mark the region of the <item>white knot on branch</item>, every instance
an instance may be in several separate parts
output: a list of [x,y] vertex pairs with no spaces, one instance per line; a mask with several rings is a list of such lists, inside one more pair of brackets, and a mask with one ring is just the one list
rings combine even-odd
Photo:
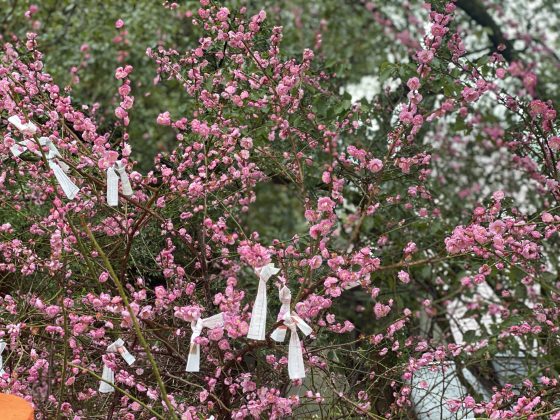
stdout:
[[[122,358],[126,361],[129,366],[133,364],[136,360],[134,356],[130,354],[124,345],[124,341],[120,338],[111,344],[106,349],[107,353],[116,353],[120,354]],[[113,386],[114,382],[114,372],[105,362],[104,364],[102,378],[100,382],[99,391],[101,393],[107,393],[115,391]]]
[[128,175],[125,167],[121,160],[118,160],[106,170],[107,178],[107,189],[106,196],[108,206],[118,206],[119,198],[119,179],[122,187],[122,194],[126,196],[132,196],[133,192]]
[[247,336],[248,338],[256,340],[265,340],[267,309],[267,294],[266,285],[269,278],[278,273],[281,269],[276,268],[272,262],[255,270],[259,277],[259,281],[257,294],[251,317],[250,324]]
[[197,343],[197,338],[201,335],[203,328],[207,328],[212,329],[224,325],[224,317],[222,312],[204,319],[198,318],[194,321],[191,322],[192,334],[190,340],[190,346],[186,368],[186,372],[199,372],[200,368],[200,344]]

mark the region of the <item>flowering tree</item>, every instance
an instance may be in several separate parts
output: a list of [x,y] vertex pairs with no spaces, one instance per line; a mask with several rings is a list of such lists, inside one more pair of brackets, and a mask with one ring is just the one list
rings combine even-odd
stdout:
[[[522,32],[505,35],[478,1],[407,3],[402,11],[410,26],[403,31],[396,15],[370,1],[350,5],[383,29],[383,37],[399,43],[399,50],[379,67],[382,89],[369,100],[353,101],[328,63],[331,53],[321,44],[331,29],[325,21],[314,35],[314,49],[285,46],[283,28],[268,22],[267,13],[201,0],[193,14],[186,12],[196,42],[188,48],[177,42],[148,47],[146,54],[154,65],[157,82],[167,82],[182,105],[162,110],[152,123],[172,138],[168,150],[156,154],[152,166],[139,162],[143,146],[129,135],[135,114],[135,66],[128,64],[124,46],[114,76],[118,84],[111,126],[94,105],[76,104],[70,96],[74,81],[62,89],[46,71],[37,34],[5,38],[0,55],[1,170],[0,231],[2,390],[27,397],[35,406],[38,418],[216,418],[305,417],[432,418],[425,394],[439,395],[439,417],[526,418],[559,417],[557,368],[558,296],[556,232],[560,219],[557,153],[560,148],[553,90],[537,76],[538,64],[556,60],[554,49]],[[464,17],[491,29],[489,54],[474,47]],[[119,48],[126,38],[126,22],[116,21]],[[437,387],[451,374],[456,396]],[[515,50],[510,37],[524,37],[526,50]],[[279,224],[273,216],[279,212],[288,216]],[[177,4],[165,4],[172,11],[182,10]]]

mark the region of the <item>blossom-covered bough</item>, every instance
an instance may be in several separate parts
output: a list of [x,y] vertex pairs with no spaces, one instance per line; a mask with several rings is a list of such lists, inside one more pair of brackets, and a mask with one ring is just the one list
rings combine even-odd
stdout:
[[[499,44],[494,52],[476,59],[466,49],[455,3],[435,1],[421,9],[406,36],[370,2],[356,2],[407,48],[402,63],[384,65],[381,75],[400,85],[373,98],[372,103],[350,102],[310,48],[293,58],[282,51],[283,27],[268,25],[265,11],[231,10],[216,2],[202,0],[191,25],[200,37],[193,48],[158,45],[146,51],[157,67],[157,79],[173,81],[181,90],[186,104],[184,114],[163,110],[154,122],[175,134],[170,152],[156,154],[152,170],[139,170],[129,132],[134,102],[134,66],[123,64],[114,74],[119,84],[113,131],[103,130],[95,114],[77,106],[44,69],[40,43],[32,32],[25,40],[4,42],[0,54],[0,158],[0,273],[3,279],[0,290],[0,389],[26,397],[35,405],[37,418],[197,419],[202,418],[397,418],[451,416],[502,418],[560,418],[557,372],[559,283],[557,279],[556,232],[560,217],[557,153],[560,148],[554,103],[540,95],[533,67]],[[251,229],[262,190],[293,199],[305,228],[276,239]],[[478,170],[475,158],[485,154],[494,160]],[[502,184],[502,189],[481,191],[485,186]],[[497,367],[498,358],[506,359],[506,369]]]

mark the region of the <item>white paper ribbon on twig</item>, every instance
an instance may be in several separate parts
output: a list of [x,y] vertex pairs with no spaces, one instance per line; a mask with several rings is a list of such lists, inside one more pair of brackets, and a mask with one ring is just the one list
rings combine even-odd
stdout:
[[266,288],[267,282],[271,276],[276,275],[281,269],[276,268],[272,262],[266,265],[255,270],[259,277],[259,281],[257,294],[253,308],[247,337],[256,340],[265,340],[267,309],[267,292]]
[[79,191],[79,189],[71,180],[66,173],[69,169],[68,165],[66,163],[59,159],[61,156],[58,150],[52,141],[47,137],[41,137],[39,140],[41,146],[47,146],[48,150],[46,157],[50,168],[53,172],[58,182],[68,199],[74,199]]
[[2,354],[4,351],[7,345],[7,344],[4,340],[0,340],[0,376],[3,376],[5,373],[5,371],[3,367],[3,358]]
[[200,345],[195,340],[201,335],[203,328],[207,328],[212,329],[224,325],[224,317],[222,312],[217,314],[204,319],[199,318],[191,322],[192,334],[190,340],[190,345],[186,368],[186,372],[199,372],[200,368]]
[[[60,159],[62,156],[50,138],[46,137],[39,137],[39,143],[41,147],[48,147],[48,150],[45,155],[50,169],[52,170],[58,182],[68,199],[74,199],[79,191],[79,189],[66,174],[69,169],[68,165]],[[24,142],[20,142],[10,148],[11,152],[17,157],[29,149]],[[22,124],[17,116],[9,119],[15,118],[18,121],[9,121],[19,129]],[[40,156],[40,151],[34,153]],[[32,123],[28,123],[34,127],[36,128]]]
[[288,354],[288,368],[289,378],[292,380],[305,378],[305,367],[303,357],[303,351],[301,341],[300,341],[297,329],[299,328],[304,335],[307,336],[313,332],[311,327],[297,315],[293,314],[293,315],[289,312],[284,315],[284,324],[290,331],[290,336]]
[[114,387],[111,385],[114,384],[114,372],[108,365],[104,364],[103,369],[102,375],[102,379],[100,383],[98,391],[101,393],[109,393],[114,391]]
[[107,191],[106,195],[107,199],[107,204],[110,206],[118,206],[119,194],[119,179],[122,186],[122,194],[126,196],[131,196],[133,192],[125,166],[120,159],[107,169]]
[[8,117],[8,122],[18,129],[21,132],[26,135],[31,135],[35,134],[38,130],[36,125],[31,122],[26,123],[22,123],[21,119],[16,115]]
[[300,317],[296,314],[292,314],[290,310],[291,298],[291,291],[284,285],[279,292],[280,300],[282,304],[278,317],[284,321],[284,325],[275,329],[271,335],[271,338],[278,342],[284,342],[287,330],[290,329],[290,336],[288,354],[288,372],[291,380],[305,378],[305,369],[303,357],[303,352],[297,329],[299,328],[306,337],[313,332],[312,328]]
[[[124,341],[120,338],[114,342],[107,347],[107,353],[119,353],[129,366],[133,364],[136,360],[134,356],[130,354],[124,345]],[[102,381],[100,381],[99,392],[102,393],[106,393],[113,392],[115,388],[111,385],[114,384],[114,371],[106,364],[104,364],[102,376]]]
[[[284,286],[279,290],[279,299],[281,303],[281,307],[278,314],[277,321],[283,320],[286,313],[290,313],[291,297],[291,292],[288,287]],[[271,334],[271,338],[278,342],[283,342],[285,338],[287,330],[286,326],[282,325],[275,329]]]
[[27,148],[24,141],[20,142],[17,142],[12,146],[10,148],[11,153],[16,157],[20,156],[23,153],[27,150]]
[[[19,117],[14,115],[8,118],[8,122],[18,129],[22,134],[27,135],[32,135],[36,133],[38,129],[32,122],[25,123],[24,125]],[[10,150],[15,157],[19,156],[28,149],[23,142],[19,142],[12,146],[11,146]]]
[[24,134],[31,135],[35,134],[37,131],[37,127],[31,122],[26,123],[22,123],[21,119],[16,115],[8,117],[8,121],[9,123],[15,126],[18,130]]

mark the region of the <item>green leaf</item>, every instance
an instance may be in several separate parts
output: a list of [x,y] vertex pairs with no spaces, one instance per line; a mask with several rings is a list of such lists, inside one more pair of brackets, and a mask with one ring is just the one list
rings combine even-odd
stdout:
[[477,341],[478,331],[474,330],[468,330],[463,333],[463,337],[465,341],[470,343],[476,341]]
[[398,70],[398,69],[396,65],[392,63],[388,62],[385,62],[381,64],[380,69],[380,80],[382,83],[389,79],[389,78],[395,76]]

